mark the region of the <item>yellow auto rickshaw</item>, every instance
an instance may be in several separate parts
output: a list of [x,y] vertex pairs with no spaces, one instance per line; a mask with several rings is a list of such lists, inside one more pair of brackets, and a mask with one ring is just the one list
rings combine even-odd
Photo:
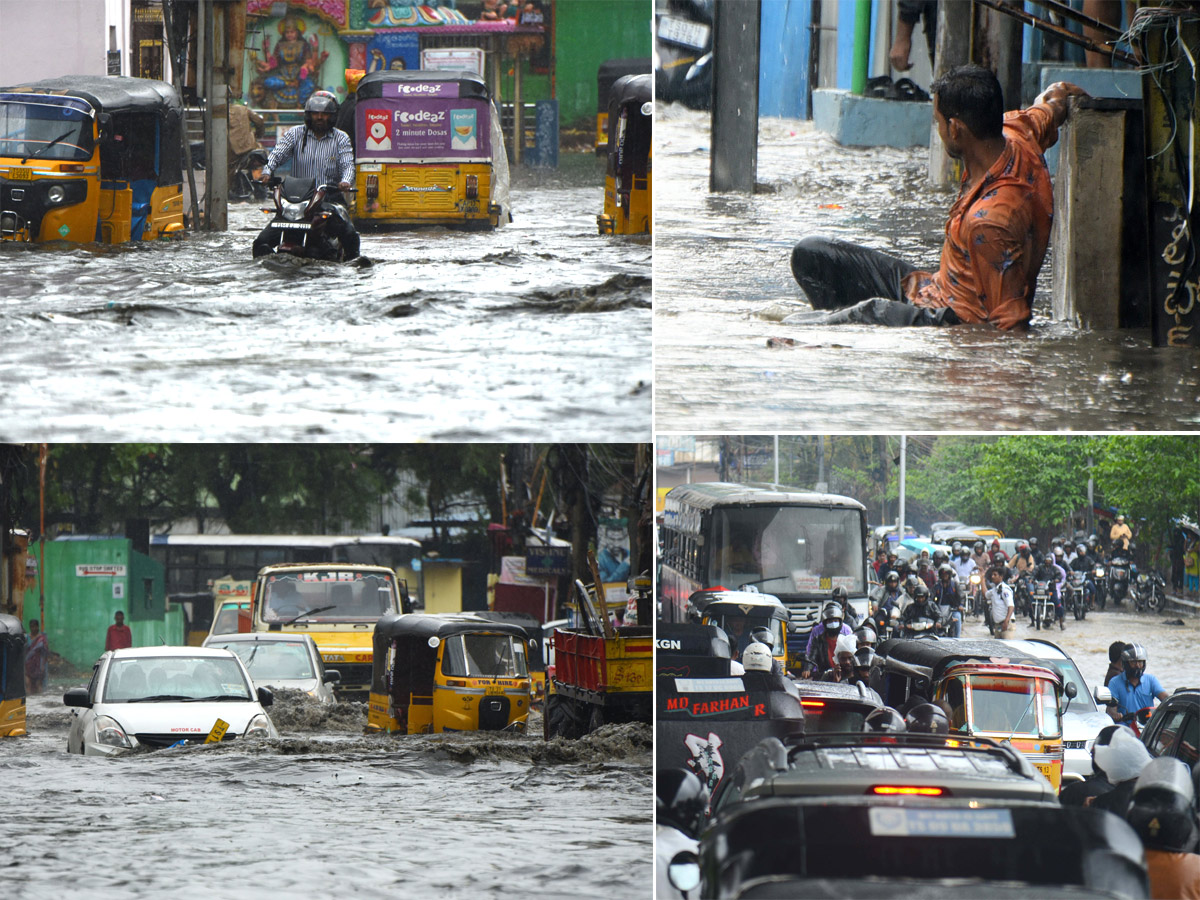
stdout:
[[523,731],[526,727],[532,698],[524,631],[520,626],[469,614],[428,615],[415,613],[383,616],[375,626],[373,674],[368,711],[367,732],[433,733],[450,731],[497,730]]
[[26,697],[24,667],[26,644],[26,637],[21,621],[13,616],[0,613],[0,737],[26,735]]
[[648,57],[638,58],[614,59],[606,61],[599,66],[597,76],[597,109],[595,143],[595,151],[598,156],[606,156],[608,149],[608,112],[610,92],[615,82],[625,75],[633,75],[652,72],[652,60]]
[[509,168],[498,114],[483,78],[465,71],[383,70],[364,75],[355,91],[354,136],[357,175],[354,220],[358,227],[443,225],[492,229],[509,222]]
[[626,75],[614,82],[609,98],[607,171],[605,181],[604,212],[597,217],[599,234],[642,234],[651,232],[652,193],[651,182],[652,161],[653,79],[651,75]]
[[66,76],[0,89],[0,240],[31,242],[56,240],[115,243],[173,236],[183,231],[181,140],[183,109],[176,91],[166,82],[128,77]]

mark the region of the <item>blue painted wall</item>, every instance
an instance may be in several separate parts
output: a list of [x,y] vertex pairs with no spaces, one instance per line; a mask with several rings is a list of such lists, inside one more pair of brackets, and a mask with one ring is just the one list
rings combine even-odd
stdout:
[[812,0],[763,0],[761,8],[759,115],[798,118],[805,118],[806,96],[810,89],[809,74],[811,55],[811,36]]

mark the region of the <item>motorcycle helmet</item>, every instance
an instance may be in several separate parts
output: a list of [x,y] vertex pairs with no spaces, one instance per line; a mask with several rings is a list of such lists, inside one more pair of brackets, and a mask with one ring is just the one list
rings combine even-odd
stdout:
[[905,587],[907,592],[911,595],[913,595],[918,585],[923,583],[917,575],[909,573],[905,581]]
[[674,828],[691,837],[698,837],[703,824],[710,798],[708,789],[698,776],[687,768],[673,767],[659,770],[656,774],[656,822]]
[[941,708],[931,703],[922,703],[913,707],[906,717],[906,730],[911,733],[948,734],[949,730],[949,719]]
[[1035,536],[1028,539],[1028,544],[1031,551],[1036,551],[1038,547],[1038,540]]
[[1064,558],[1064,548],[1060,545],[1056,545],[1053,552],[1056,559],[1060,559]]
[[928,599],[929,593],[928,587],[922,582],[919,582],[915,588],[914,595],[914,602],[922,602]]
[[832,595],[832,600],[839,603],[845,603],[848,599],[848,593],[845,587],[841,586],[833,588]]
[[974,546],[974,550],[976,554],[982,554],[985,550],[985,546],[984,541],[980,540],[975,542]]
[[[338,110],[338,103],[336,97],[332,92],[321,90],[313,93],[304,104],[304,117],[305,125],[316,134],[322,136],[333,128]],[[314,116],[319,115],[329,117],[323,121],[324,128],[316,127],[318,123]]]
[[962,543],[956,540],[952,543],[951,548],[951,555],[954,556],[958,555],[962,547]]
[[971,552],[969,548],[964,545],[959,548],[959,554],[961,559],[965,559],[969,558]]
[[863,724],[863,731],[875,733],[900,733],[906,730],[906,721],[895,709],[885,706],[874,710],[865,717]]
[[1144,647],[1138,643],[1132,643],[1127,645],[1121,654],[1121,660],[1123,668],[1127,677],[1136,673],[1139,677],[1146,671],[1147,653]]
[[1087,554],[1087,547],[1082,543],[1076,546],[1076,552],[1079,557]]
[[952,566],[948,563],[944,563],[938,567],[939,579],[944,575],[948,575],[953,577],[954,573]]
[[742,665],[747,672],[753,671],[771,672],[773,660],[770,648],[766,645],[756,641],[749,644],[743,652],[742,657]]
[[874,630],[866,626],[862,626],[855,631],[854,637],[859,644],[873,647],[877,640],[877,635]]
[[769,648],[773,650],[775,641],[775,637],[772,633],[770,629],[764,626],[759,626],[752,629],[750,635],[752,641],[764,644]]
[[855,658],[854,664],[855,668],[865,668],[870,669],[875,662],[876,656],[872,648],[868,646],[858,648],[854,654]]
[[1138,776],[1151,757],[1145,746],[1128,726],[1113,724],[1102,728],[1096,737],[1092,749],[1093,768],[1114,785]]
[[827,630],[835,629],[840,627],[843,620],[843,611],[841,605],[830,601],[823,607],[821,619]]
[[947,562],[948,558],[945,552],[941,548],[934,551],[932,558],[934,565],[940,567],[940,565]]
[[1193,809],[1194,791],[1191,772],[1185,763],[1173,757],[1165,756],[1152,759],[1146,764],[1137,780],[1126,819],[1142,839],[1147,848],[1179,853],[1192,852],[1196,845],[1197,825]]
[[890,587],[899,585],[900,577],[898,571],[892,570],[887,572],[884,580],[886,586]]

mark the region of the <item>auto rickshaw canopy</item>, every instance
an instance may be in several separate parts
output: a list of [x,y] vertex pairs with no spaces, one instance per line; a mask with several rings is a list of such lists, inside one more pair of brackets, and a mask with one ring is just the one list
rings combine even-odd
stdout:
[[25,698],[24,669],[26,635],[21,621],[16,617],[0,613],[0,701]]
[[458,83],[458,98],[491,101],[491,96],[485,81],[482,77],[470,72],[455,70],[442,71],[438,70],[380,70],[366,75],[360,80],[355,93],[358,99],[378,99],[383,97],[383,84]]
[[505,635],[524,641],[528,640],[527,632],[520,625],[491,619],[469,613],[436,615],[430,614],[411,613],[385,615],[376,622],[373,643],[373,693],[385,693],[385,687],[388,645],[395,640],[407,640],[426,645],[432,637],[441,641],[457,635],[476,634]]
[[19,100],[18,95],[41,95],[73,98],[84,101],[93,109],[101,124],[100,142],[102,177],[106,180],[134,181],[154,178],[158,185],[180,184],[182,177],[182,134],[183,106],[173,86],[163,81],[120,76],[101,76],[69,75],[0,88],[0,99]]

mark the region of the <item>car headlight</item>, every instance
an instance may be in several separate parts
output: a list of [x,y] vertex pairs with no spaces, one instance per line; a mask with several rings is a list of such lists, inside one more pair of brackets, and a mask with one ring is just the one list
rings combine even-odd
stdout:
[[290,221],[298,221],[303,218],[304,212],[307,207],[307,203],[291,203],[283,200],[282,207],[284,218]]
[[244,734],[244,738],[268,738],[271,734],[271,725],[268,717],[264,714],[258,714],[252,718]]
[[133,749],[130,741],[123,728],[113,718],[106,716],[98,716],[94,722],[98,743],[124,749]]
[[66,190],[60,185],[52,185],[47,192],[47,197],[50,203],[57,204],[63,202],[66,196]]

